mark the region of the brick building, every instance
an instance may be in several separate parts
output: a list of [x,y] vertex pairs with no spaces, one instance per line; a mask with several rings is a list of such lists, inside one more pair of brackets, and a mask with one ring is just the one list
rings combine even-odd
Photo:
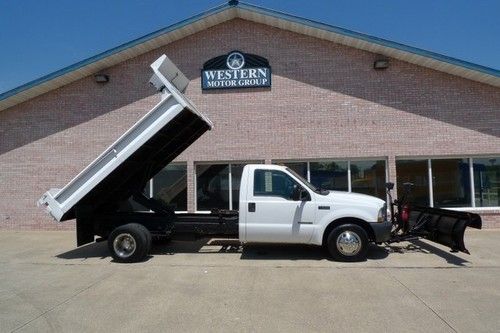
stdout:
[[[234,1],[113,49],[0,95],[0,190],[4,198],[0,202],[0,229],[50,229],[75,227],[72,223],[57,225],[34,203],[50,187],[62,187],[152,107],[160,99],[148,82],[151,72],[148,65],[165,53],[190,80],[186,94],[214,123],[214,129],[206,134],[152,180],[144,191],[171,204],[179,211],[205,211],[214,208],[237,209],[238,186],[242,165],[249,162],[287,164],[321,188],[360,192],[384,197],[383,185],[386,180],[397,182],[399,188],[406,180],[415,182],[414,200],[435,206],[480,212],[487,227],[500,227],[500,71],[366,35]],[[219,69],[228,66],[226,58],[236,50],[250,67],[264,60],[271,72],[270,85],[264,86],[214,89],[202,89],[203,71],[218,61]]]

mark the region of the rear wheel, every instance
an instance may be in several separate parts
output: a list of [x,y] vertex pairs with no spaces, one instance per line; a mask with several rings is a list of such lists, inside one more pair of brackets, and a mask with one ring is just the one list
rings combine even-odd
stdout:
[[366,259],[368,248],[368,238],[364,229],[358,225],[352,224],[345,224],[337,227],[331,231],[328,237],[326,246],[330,255],[331,255],[334,260],[348,262],[364,261]]
[[151,245],[151,233],[142,225],[134,223],[123,225],[118,227],[111,232],[108,238],[108,247],[114,260],[118,262],[130,263],[142,261],[150,251]]

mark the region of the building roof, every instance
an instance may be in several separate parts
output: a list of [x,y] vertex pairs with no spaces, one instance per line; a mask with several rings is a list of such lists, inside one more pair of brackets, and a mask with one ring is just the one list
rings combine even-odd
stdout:
[[15,88],[4,93],[0,94],[0,111],[100,71],[114,65],[185,37],[234,18],[239,18],[322,39],[379,54],[461,77],[495,86],[500,88],[500,70],[487,67],[395,42],[334,26],[234,0],[218,6],[184,20],[91,57]]

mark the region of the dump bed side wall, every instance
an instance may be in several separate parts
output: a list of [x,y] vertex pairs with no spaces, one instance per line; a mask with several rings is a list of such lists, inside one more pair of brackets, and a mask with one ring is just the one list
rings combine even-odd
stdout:
[[151,66],[154,73],[151,83],[161,92],[161,101],[110,146],[95,160],[91,163],[61,190],[46,192],[39,201],[54,218],[59,221],[71,219],[76,216],[75,211],[79,206],[92,207],[93,211],[107,212],[116,211],[116,206],[136,192],[142,191],[149,179],[174,159],[206,131],[212,128],[210,120],[200,113],[196,108],[180,91],[186,88],[188,80],[166,56],[162,55]]
[[[118,167],[84,197],[79,204],[86,205],[94,205],[98,203],[102,206],[109,205],[127,199],[135,192],[143,190],[149,180],[210,128],[204,121],[188,110],[184,109],[178,115],[137,150],[123,163]],[[69,212],[62,219],[74,218],[74,214]]]

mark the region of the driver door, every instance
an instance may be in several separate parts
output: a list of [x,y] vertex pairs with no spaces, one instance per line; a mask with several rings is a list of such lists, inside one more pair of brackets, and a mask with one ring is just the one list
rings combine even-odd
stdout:
[[[246,209],[246,242],[291,243],[308,243],[312,236],[316,211],[311,200],[311,194],[295,179],[289,174],[281,170],[265,169],[255,169],[253,175],[253,187],[248,189],[247,196],[247,207],[240,207],[240,209]],[[302,191],[304,198],[301,200],[293,200],[293,193],[296,186]]]

